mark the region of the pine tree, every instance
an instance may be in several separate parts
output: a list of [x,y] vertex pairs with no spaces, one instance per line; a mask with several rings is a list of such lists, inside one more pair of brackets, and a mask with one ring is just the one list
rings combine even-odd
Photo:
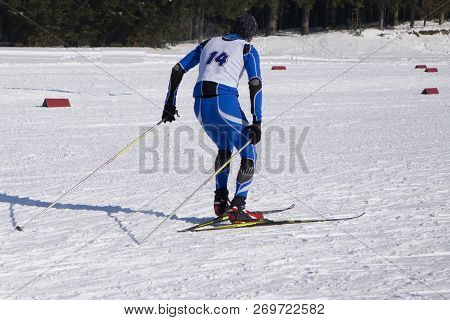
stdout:
[[265,35],[267,36],[274,35],[277,28],[278,19],[279,15],[280,0],[267,0],[267,4],[269,9],[268,22],[266,29]]
[[444,23],[446,15],[447,15],[450,9],[450,2],[447,0],[437,0],[435,6],[434,10],[438,16],[439,25],[441,25]]
[[315,4],[316,0],[295,0],[296,3],[299,8],[302,8],[302,12],[301,29],[302,35],[309,35],[310,33],[310,15],[311,11]]
[[330,14],[329,12],[330,18],[330,27],[331,29],[335,29],[337,24],[337,13],[338,9],[342,9],[344,6],[346,2],[346,0],[328,0],[330,1],[329,6]]
[[346,1],[347,5],[352,7],[352,11],[351,22],[349,25],[351,26],[353,30],[356,30],[360,28],[362,24],[360,17],[362,8],[364,8],[364,0],[348,0]]
[[450,2],[445,0],[423,0],[422,2],[422,6],[421,11],[423,12],[424,22],[424,26],[426,26],[427,21],[432,18],[438,18],[439,24],[443,23],[445,19],[445,15],[448,11],[450,6]]
[[391,12],[392,18],[392,24],[393,26],[397,26],[399,23],[399,16],[400,2],[401,4],[402,0],[390,0],[389,2],[388,0],[389,11]]
[[415,24],[416,10],[416,0],[410,0],[409,6],[410,14],[410,28],[414,28]]
[[379,13],[379,21],[378,19],[379,28],[380,30],[384,30],[385,26],[385,20],[386,10],[387,0],[374,0],[376,6],[377,6]]

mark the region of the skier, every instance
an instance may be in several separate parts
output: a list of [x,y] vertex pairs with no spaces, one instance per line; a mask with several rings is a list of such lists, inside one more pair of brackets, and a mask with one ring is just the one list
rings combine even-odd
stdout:
[[[216,171],[231,158],[233,148],[241,149],[250,138],[252,142],[241,153],[241,163],[236,183],[236,191],[233,200],[229,202],[229,194],[227,186],[230,169],[228,164],[216,177],[216,188],[214,202],[214,213],[219,216],[228,215],[231,222],[236,223],[263,219],[263,215],[245,210],[246,200],[253,177],[256,158],[256,151],[255,146],[261,139],[262,101],[262,81],[260,67],[260,59],[257,50],[249,43],[256,34],[258,26],[254,17],[248,13],[244,13],[236,18],[232,25],[231,32],[221,37],[215,37],[205,41],[200,44],[173,67],[162,117],[163,122],[172,122],[178,114],[176,107],[176,94],[184,74],[194,67],[199,63],[199,74],[193,93],[195,100],[194,111],[201,125],[218,149],[215,165]],[[248,75],[251,105],[253,120],[250,125],[240,106],[238,99],[238,83],[245,69]]]

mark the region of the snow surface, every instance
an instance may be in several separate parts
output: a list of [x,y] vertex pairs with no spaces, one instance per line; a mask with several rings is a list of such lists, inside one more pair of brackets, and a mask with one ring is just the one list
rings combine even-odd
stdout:
[[[196,44],[185,43],[170,49],[52,49],[0,48],[0,164],[0,297],[11,299],[420,299],[448,299],[450,295],[450,102],[450,44],[448,34],[416,37],[405,26],[393,31],[366,30],[360,38],[345,32],[320,33],[305,37],[287,33],[272,37],[254,39],[261,53],[264,82],[264,137],[260,153],[261,164],[249,198],[249,208],[275,208],[295,203],[296,209],[273,218],[342,217],[366,212],[366,216],[354,221],[199,233],[179,233],[175,232],[211,217],[213,182],[205,187],[174,216],[164,224],[142,245],[136,245],[209,176],[214,156],[212,145],[202,134],[192,110],[191,90],[196,78],[196,69],[186,76],[179,91],[178,105],[181,116],[174,124],[161,126],[145,139],[147,148],[157,142],[158,158],[153,162],[150,153],[136,147],[126,153],[20,232],[12,230],[40,212],[72,186],[138,136],[141,128],[155,124],[160,117],[171,66]],[[72,103],[71,109],[46,109],[39,107],[45,97],[68,97]],[[414,68],[417,63],[439,68],[439,73],[430,75]],[[425,96],[420,94],[424,87],[438,87],[441,95]],[[248,115],[248,93],[243,79],[241,101]],[[270,71],[274,64],[287,65],[287,71]],[[230,183],[234,181],[239,161],[234,161]],[[147,157],[143,168],[139,169],[139,155]],[[152,163],[157,164],[158,172],[143,172],[152,168]],[[428,28],[449,29],[449,23]],[[192,151],[195,161],[187,161]],[[304,144],[298,142],[303,131]]]

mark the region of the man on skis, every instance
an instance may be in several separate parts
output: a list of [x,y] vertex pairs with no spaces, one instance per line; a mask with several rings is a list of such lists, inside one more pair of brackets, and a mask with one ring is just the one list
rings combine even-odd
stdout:
[[[176,107],[176,100],[177,90],[185,73],[199,64],[199,74],[193,95],[195,99],[194,109],[199,122],[218,149],[215,165],[216,171],[231,158],[233,148],[240,149],[251,139],[252,143],[246,146],[241,153],[241,164],[237,178],[235,195],[230,203],[227,185],[230,168],[228,164],[216,177],[216,187],[214,203],[214,208],[216,215],[220,216],[228,214],[230,221],[235,223],[258,220],[263,218],[262,214],[245,211],[246,200],[253,177],[256,158],[256,151],[255,146],[261,138],[262,102],[262,82],[259,55],[257,51],[250,43],[257,31],[257,23],[252,15],[245,13],[236,18],[230,33],[222,37],[215,37],[205,41],[200,44],[173,67],[163,113],[162,120],[172,122],[178,114]],[[240,106],[238,99],[238,85],[244,71],[247,71],[253,120],[250,124]]]

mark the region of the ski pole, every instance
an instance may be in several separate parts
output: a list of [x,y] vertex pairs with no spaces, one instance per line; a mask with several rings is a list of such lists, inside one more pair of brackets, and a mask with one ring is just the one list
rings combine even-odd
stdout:
[[236,153],[232,155],[228,161],[227,161],[218,169],[201,184],[197,189],[182,202],[179,206],[174,209],[170,215],[166,216],[164,220],[151,231],[139,244],[140,245],[156,231],[170,218],[181,208],[199,191],[205,186],[216,176],[230,163],[232,162],[234,158],[238,155],[250,144],[252,140],[251,139],[241,147]]
[[147,130],[124,148],[103,164],[93,171],[87,176],[71,188],[51,204],[42,211],[34,216],[22,226],[16,226],[16,231],[23,231],[24,227],[30,223],[38,217],[53,207],[62,199],[71,193],[82,184],[89,179],[93,175],[101,170],[123,154],[129,149],[145,137],[149,133],[161,124],[164,120],[160,120],[159,122]]

